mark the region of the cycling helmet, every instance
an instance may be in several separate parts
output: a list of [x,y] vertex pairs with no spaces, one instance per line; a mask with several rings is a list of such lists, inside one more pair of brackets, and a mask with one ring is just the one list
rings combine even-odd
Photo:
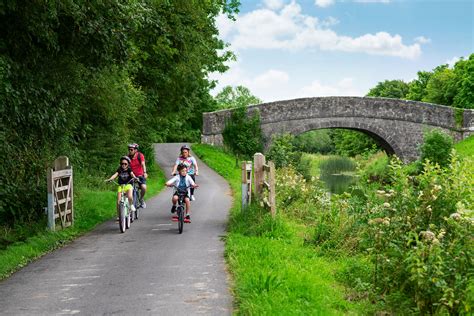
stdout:
[[127,156],[122,156],[120,160],[120,164],[123,160],[126,160],[130,166],[131,159],[130,161],[130,158]]
[[139,148],[139,145],[136,143],[132,143],[128,145],[128,148],[132,148],[137,149]]
[[183,150],[187,150],[190,151],[190,147],[186,145],[183,145],[180,150],[182,153]]

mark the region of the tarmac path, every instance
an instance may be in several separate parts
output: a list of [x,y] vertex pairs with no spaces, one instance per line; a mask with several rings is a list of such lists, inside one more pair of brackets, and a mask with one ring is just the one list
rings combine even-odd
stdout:
[[[227,219],[232,200],[227,182],[199,160],[199,174],[196,182],[201,186],[195,191],[196,201],[192,202],[192,223],[185,225],[183,234],[178,235],[176,223],[172,222],[170,212],[172,189],[166,188],[157,196],[147,201],[147,208],[141,211],[139,220],[134,222],[129,230],[122,234],[114,220],[101,224],[97,228],[64,247],[51,253],[32,263],[0,283],[0,315],[230,315],[232,311],[232,298],[230,294],[224,258],[224,245],[222,238],[225,234]],[[169,179],[172,167],[182,144],[155,144],[156,160]]]

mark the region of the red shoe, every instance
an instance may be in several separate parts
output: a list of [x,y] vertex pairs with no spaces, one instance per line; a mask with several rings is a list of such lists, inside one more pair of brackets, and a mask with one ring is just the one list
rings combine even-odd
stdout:
[[172,216],[172,221],[178,221],[178,217],[179,216],[176,215]]
[[186,215],[185,219],[184,220],[185,223],[191,223],[190,215]]

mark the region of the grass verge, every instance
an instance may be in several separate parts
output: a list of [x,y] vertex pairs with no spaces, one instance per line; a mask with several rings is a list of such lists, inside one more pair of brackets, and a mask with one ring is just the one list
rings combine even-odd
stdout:
[[337,274],[347,270],[348,265],[353,263],[347,258],[330,258],[322,256],[314,247],[304,242],[305,227],[280,214],[274,219],[256,204],[241,212],[240,207],[240,167],[235,165],[235,158],[216,148],[206,145],[193,145],[193,151],[209,166],[215,170],[229,182],[235,195],[226,240],[226,258],[235,283],[233,287],[237,314],[250,315],[256,314],[261,315],[301,315],[305,314],[322,315],[361,314],[367,313],[371,307],[364,299],[353,303],[346,299],[350,294],[336,279]]
[[[15,239],[11,243],[0,248],[0,281],[34,260],[53,250],[58,248],[85,233],[91,230],[97,225],[116,216],[115,204],[116,202],[116,188],[111,186],[109,190],[97,189],[93,189],[85,187],[81,187],[80,183],[88,182],[82,178],[75,187],[77,191],[75,195],[75,221],[74,226],[65,230],[54,232],[43,229],[47,225],[46,221],[39,222],[28,227],[18,227],[13,230],[4,229],[1,236],[3,240]],[[149,179],[147,183],[147,198],[154,196],[164,188],[165,177],[161,169],[150,172]]]
[[455,144],[454,147],[459,155],[463,157],[474,157],[474,135],[472,135],[467,138]]

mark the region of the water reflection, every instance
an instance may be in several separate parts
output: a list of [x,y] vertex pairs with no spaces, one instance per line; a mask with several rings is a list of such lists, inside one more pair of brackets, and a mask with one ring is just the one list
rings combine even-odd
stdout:
[[355,177],[354,173],[356,169],[356,163],[349,158],[340,156],[332,156],[323,161],[320,165],[320,178],[325,184],[328,190],[332,193],[340,194],[349,190],[351,184],[355,182]]

